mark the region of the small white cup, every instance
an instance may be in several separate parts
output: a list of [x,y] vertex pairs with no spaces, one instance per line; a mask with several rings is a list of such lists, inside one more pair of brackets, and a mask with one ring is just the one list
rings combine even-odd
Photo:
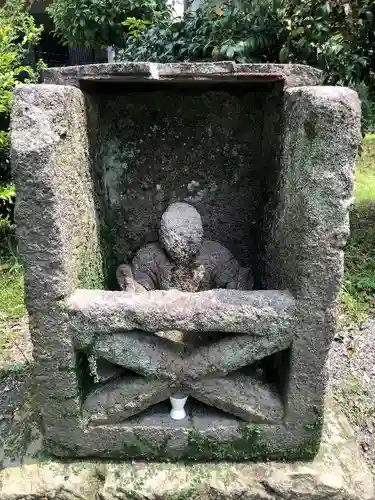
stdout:
[[181,420],[185,418],[186,416],[186,412],[184,408],[185,405],[188,398],[189,397],[179,393],[170,397],[170,401],[172,406],[172,408],[170,412],[170,417],[174,420]]

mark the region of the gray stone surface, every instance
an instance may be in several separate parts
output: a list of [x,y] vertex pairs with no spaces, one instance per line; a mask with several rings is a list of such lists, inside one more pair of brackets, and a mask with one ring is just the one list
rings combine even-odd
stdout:
[[194,207],[185,203],[173,203],[167,209],[162,216],[160,224],[160,243],[172,260],[179,264],[185,264],[190,263],[200,250],[203,240],[203,229],[201,217]]
[[159,80],[150,80],[151,84],[144,90],[137,84],[124,94],[122,84],[110,84],[108,89],[87,91],[87,109],[90,122],[90,136],[98,196],[101,206],[99,214],[103,234],[106,263],[112,279],[117,266],[131,261],[140,248],[157,241],[161,216],[172,202],[186,202],[194,206],[202,216],[205,239],[216,241],[227,248],[242,266],[256,268],[260,221],[267,193],[263,187],[271,182],[279,155],[282,99],[282,84],[270,84],[266,87],[258,86],[250,91],[227,91],[223,89],[212,89],[206,92],[171,88],[165,89],[155,88]]
[[183,372],[187,378],[193,379],[198,379],[210,374],[220,374],[225,375],[230,372],[251,364],[256,361],[288,348],[294,340],[289,328],[281,329],[273,332],[269,336],[253,337],[248,335],[234,336],[231,335],[207,346],[203,346],[193,351],[191,355],[186,357],[182,364]]
[[98,357],[102,357],[113,363],[123,366],[144,376],[153,377],[157,376],[169,380],[176,380],[176,372],[180,371],[177,369],[168,370],[169,364],[173,367],[181,364],[181,358],[180,354],[183,350],[182,346],[153,334],[141,331],[132,331],[125,334],[118,333],[100,338],[92,344],[92,352]]
[[211,378],[203,379],[190,385],[191,393],[198,400],[241,418],[246,421],[264,423],[274,423],[282,420],[284,416],[284,408],[277,390],[272,388],[266,383],[245,375],[239,374],[234,374],[226,377],[218,378]]
[[98,232],[87,132],[87,120],[84,95],[78,88],[50,85],[24,85],[15,90],[11,121],[11,154],[12,168],[17,190],[15,213],[19,252],[25,267],[25,296],[30,318],[30,327],[37,385],[37,395],[47,436],[51,427],[69,416],[76,424],[80,413],[80,403],[76,372],[76,355],[61,301],[79,287],[102,286],[102,273],[98,237]]
[[218,500],[278,500],[282,499],[295,500],[372,500],[375,495],[372,478],[360,454],[352,432],[345,418],[331,406],[327,408],[322,444],[314,461],[293,463],[271,462],[240,464],[226,463],[186,464],[127,462],[74,461],[66,463],[55,460],[40,460],[35,453],[38,448],[35,441],[25,443],[22,464],[14,464],[0,471],[0,499],[5,500],[25,500],[38,499],[79,500],[99,498],[103,500],[133,499],[142,500]]
[[[45,76],[73,85],[24,86],[16,90],[12,119],[12,159],[17,188],[16,216],[20,250],[26,269],[26,293],[36,364],[36,383],[47,449],[59,456],[178,459],[182,458],[231,460],[314,456],[320,436],[326,378],[323,367],[334,331],[335,309],[342,276],[343,249],[348,229],[348,208],[352,191],[354,161],[360,136],[360,105],[355,92],[337,87],[288,87],[288,82],[318,84],[318,73],[308,68],[288,66],[242,66],[242,72],[268,72],[270,77],[244,86],[232,63],[202,65],[119,65],[53,69]],[[161,402],[119,424],[90,426],[82,418],[82,401],[79,382],[84,362],[74,349],[99,347],[113,358],[125,346],[121,336],[130,336],[131,362],[135,365],[135,351],[147,346],[150,361],[161,359],[174,385],[200,383],[207,373],[219,376],[263,355],[262,371],[276,383],[286,411],[284,420],[273,423],[248,423],[203,406],[206,415],[190,417],[183,423],[171,422]],[[242,264],[255,270],[255,287],[269,291],[244,292],[221,290],[190,294],[174,291],[153,291],[142,295],[97,290],[114,286],[116,266],[130,262],[137,249],[156,241],[160,217],[170,203],[183,201],[193,204],[202,216],[205,236],[221,242]],[[211,337],[216,332],[231,335],[186,357],[171,355],[170,344],[164,338],[165,360],[157,342],[133,334],[139,328],[152,332],[175,329]],[[215,388],[212,396],[223,409],[222,396]],[[241,408],[248,407],[238,391]],[[80,78],[85,92],[75,88]],[[285,89],[281,76],[289,74]],[[228,396],[225,408],[234,407]],[[193,413],[200,404],[191,402]],[[124,93],[124,78],[130,85]],[[102,263],[108,275],[103,280]],[[119,339],[111,350],[111,339]]]
[[247,73],[277,75],[285,79],[286,86],[317,85],[322,82],[322,71],[304,65],[294,64],[237,64],[233,62],[176,63],[170,64],[146,63],[127,63],[119,63],[97,64],[59,68],[51,68],[44,70],[44,82],[48,83],[78,86],[81,79],[112,79],[126,78],[133,81],[162,80],[185,78],[205,79],[214,77],[215,75],[230,76],[236,73]]
[[294,298],[286,291],[260,291],[214,290],[192,294],[173,290],[165,291],[153,291],[142,294],[132,294],[121,292],[86,290],[78,290],[67,300],[66,304],[75,338],[80,339],[93,337],[94,333],[104,334],[140,329],[151,332],[175,329],[187,331],[243,333],[264,336],[270,333],[286,329],[291,317],[294,313]]
[[142,411],[150,406],[166,399],[172,394],[172,389],[169,388],[168,383],[159,380],[130,375],[118,380],[113,381],[108,384],[99,387],[89,395],[84,404],[84,418],[87,418],[90,424],[99,425],[105,423],[120,423],[129,417]]
[[[284,412],[280,397],[268,384],[237,374],[223,380],[219,378],[279,351],[290,347],[292,339],[287,331],[276,332],[270,337],[231,336],[194,350],[192,354],[185,354],[183,345],[146,332],[134,331],[123,334],[115,334],[103,337],[93,343],[90,349],[91,354],[122,366],[146,377],[145,380],[130,379],[126,376],[97,390],[88,397],[88,402],[84,405],[89,408],[101,406],[105,407],[106,414],[110,414],[109,407],[113,407],[112,413],[117,416],[117,420],[140,412],[150,405],[167,398],[171,392],[178,390],[192,394],[200,400],[249,421],[273,422],[281,419]],[[141,389],[147,387],[147,382],[149,386],[143,395]],[[104,422],[101,412],[97,419]],[[218,377],[214,381],[204,377]],[[162,384],[154,378],[168,382]]]
[[98,252],[96,217],[89,158],[86,113],[83,93],[77,88],[51,85],[29,85],[16,89],[11,120],[11,157],[13,173],[19,193],[15,210],[20,251],[26,266],[26,286],[28,305],[38,310],[50,307],[52,302],[65,297],[73,292],[80,281],[81,267],[91,263],[80,261],[95,257]]
[[96,359],[96,365],[97,373],[100,383],[105,383],[118,378],[124,374],[125,369],[122,367],[108,362],[104,359]]
[[281,160],[277,209],[267,228],[268,244],[267,257],[263,270],[265,288],[285,288],[291,291],[297,300],[297,313],[291,329],[294,335],[293,348],[291,352],[291,368],[288,392],[287,421],[313,422],[322,411],[324,390],[327,380],[326,371],[324,367],[330,344],[333,339],[336,323],[338,297],[343,275],[343,250],[349,230],[349,219],[348,210],[352,199],[355,161],[360,138],[360,102],[355,91],[338,87],[303,87],[286,90],[284,109],[285,119],[284,146]]
[[144,379],[126,375],[122,378],[95,390],[88,397],[85,403],[86,413],[90,420],[100,423],[120,422],[130,416],[141,412],[153,404],[166,399],[173,393],[180,391],[193,396],[203,402],[239,417],[246,421],[272,423],[283,420],[284,410],[278,389],[266,383],[238,373],[225,377],[229,373],[249,365],[260,359],[291,346],[292,338],[287,330],[273,333],[270,337],[230,336],[196,349],[190,354],[185,352],[183,345],[146,332],[134,331],[122,334],[118,333],[101,337],[90,346],[90,353],[133,371],[147,378]]

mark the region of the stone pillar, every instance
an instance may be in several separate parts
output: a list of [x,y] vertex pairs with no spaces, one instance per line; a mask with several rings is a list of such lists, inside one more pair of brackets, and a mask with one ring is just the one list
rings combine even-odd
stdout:
[[12,148],[11,157],[17,190],[16,219],[19,248],[25,268],[25,293],[30,319],[31,334],[34,351],[36,385],[47,438],[55,434],[54,427],[64,419],[66,426],[76,427],[80,411],[80,397],[76,371],[76,355],[67,326],[67,317],[61,304],[79,286],[101,286],[101,268],[91,174],[86,122],[85,103],[83,93],[75,87],[51,85],[30,85],[17,88],[12,116]]
[[315,424],[321,418],[326,377],[324,364],[334,333],[338,297],[343,275],[343,250],[349,231],[349,207],[352,198],[355,160],[360,139],[360,103],[356,92],[345,88],[316,86],[285,89],[284,101],[284,123],[283,144],[278,191],[279,197],[268,246],[268,254],[266,288],[287,289],[296,297],[298,311],[294,326],[294,339],[291,355],[291,370],[287,393],[287,408],[286,421],[291,424],[301,422]]

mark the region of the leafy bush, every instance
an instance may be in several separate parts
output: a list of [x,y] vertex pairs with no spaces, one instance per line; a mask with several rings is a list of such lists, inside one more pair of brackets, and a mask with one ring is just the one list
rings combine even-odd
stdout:
[[313,0],[304,0],[297,2],[285,2],[286,6],[282,13],[287,33],[287,41],[281,50],[280,55],[281,62],[296,61],[318,67],[324,71],[327,83],[353,84],[368,78],[373,49],[372,44],[372,32],[374,27],[373,14],[373,0],[353,0],[346,2],[338,0]]
[[67,45],[94,48],[112,45],[119,46],[123,44],[126,31],[126,27],[123,23],[127,17],[148,20],[153,20],[157,12],[164,8],[164,0],[55,0],[47,9],[53,19],[56,31]]
[[8,135],[9,120],[9,116],[12,100],[12,93],[15,87],[21,83],[35,82],[38,78],[38,72],[30,66],[24,64],[25,59],[29,53],[31,47],[37,43],[41,32],[41,28],[36,27],[34,20],[27,10],[25,0],[7,0],[4,6],[0,8],[0,181],[9,180]]
[[[353,86],[354,90],[357,92],[361,102],[362,113],[361,117],[362,127],[362,135],[364,136],[368,133],[373,133],[375,130],[375,106],[374,85],[371,81],[369,84],[362,82]],[[360,154],[363,149],[361,145],[360,150]]]
[[15,190],[10,181],[9,142],[9,117],[12,101],[13,88],[22,83],[36,82],[38,78],[38,70],[24,64],[31,47],[37,43],[42,29],[35,26],[34,20],[27,10],[25,0],[7,0],[4,6],[0,8],[0,239],[7,235],[12,227]]
[[168,62],[190,60],[223,60],[227,59],[241,62],[248,61],[277,61],[279,49],[283,42],[282,38],[284,34],[277,12],[271,0],[254,0],[244,4],[240,7],[227,4],[218,7],[208,1],[204,2],[195,12],[187,12],[183,19],[171,19],[171,13],[167,11],[164,16],[150,27],[140,26],[137,32],[130,33],[126,41],[124,49],[119,52],[119,59],[126,60]]
[[14,204],[15,194],[15,189],[13,185],[9,184],[0,184],[0,218],[4,218],[11,219],[12,217],[12,205]]
[[202,4],[195,13],[187,13],[182,20],[173,20],[167,14],[149,27],[141,24],[138,29],[129,33],[123,49],[119,54],[119,59],[140,61],[144,60],[160,62],[190,60],[228,59],[240,62],[297,62],[309,64],[323,70],[328,83],[338,83],[353,84],[368,79],[373,55],[372,40],[375,25],[372,12],[374,0],[353,0],[349,3],[344,3],[337,0],[298,0],[249,0],[238,6],[228,2],[216,8],[209,0]]
[[8,247],[10,243],[14,238],[14,234],[13,215],[15,196],[15,189],[13,185],[7,184],[0,184],[0,257]]

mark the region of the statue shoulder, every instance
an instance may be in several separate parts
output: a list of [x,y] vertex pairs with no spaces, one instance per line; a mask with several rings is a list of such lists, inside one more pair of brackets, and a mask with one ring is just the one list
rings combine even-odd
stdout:
[[211,240],[204,240],[202,244],[201,250],[201,254],[202,258],[210,256],[210,260],[229,260],[234,258],[232,254],[229,249],[228,249],[223,245],[217,241]]
[[135,256],[133,260],[133,266],[137,267],[141,267],[145,266],[148,267],[154,264],[163,264],[168,262],[168,259],[164,251],[158,242],[153,242],[155,243],[150,243],[139,249]]

